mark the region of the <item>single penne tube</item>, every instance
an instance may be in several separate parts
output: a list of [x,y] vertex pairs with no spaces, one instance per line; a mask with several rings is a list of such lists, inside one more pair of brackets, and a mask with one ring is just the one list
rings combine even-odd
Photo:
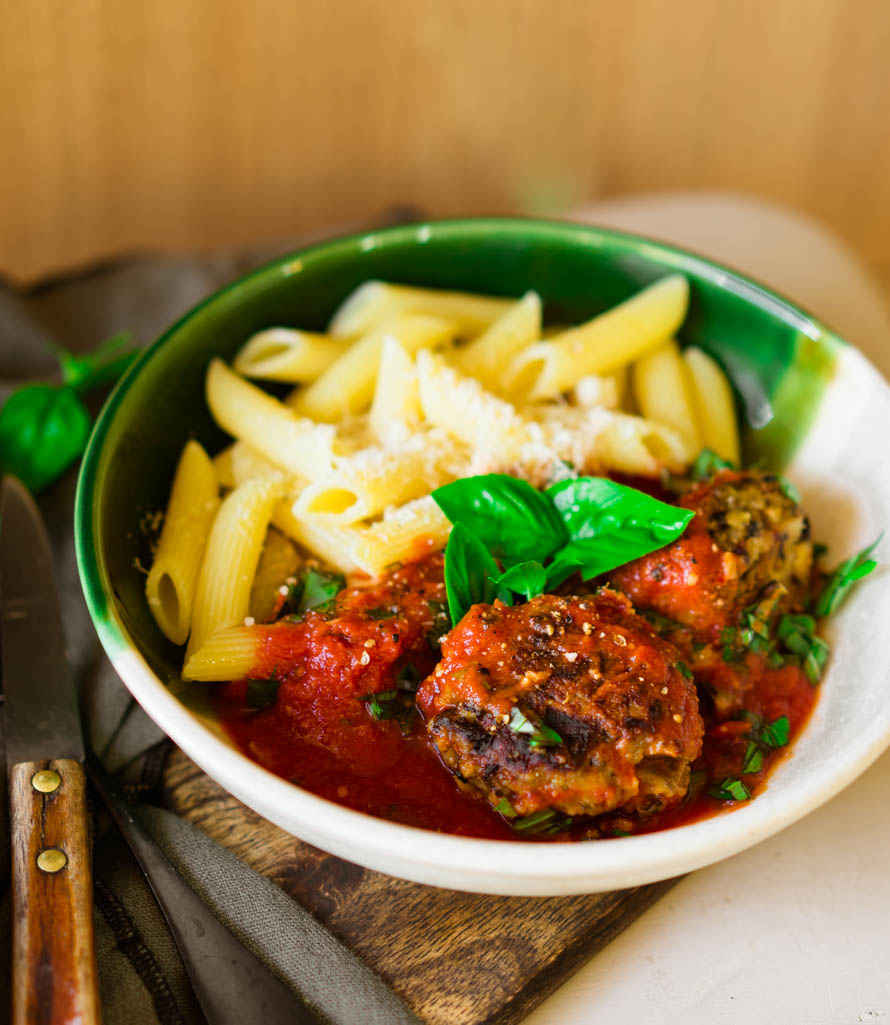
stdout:
[[690,445],[688,437],[679,434],[670,427],[636,416],[604,410],[591,410],[592,414],[603,416],[603,422],[595,436],[595,458],[606,471],[611,470],[632,475],[659,477],[663,471],[681,472],[695,456],[695,450]]
[[195,441],[188,441],[178,463],[158,545],[146,583],[146,594],[149,607],[162,632],[175,644],[184,645],[188,636],[199,575],[208,537],[219,506],[218,483],[214,465],[201,445]]
[[425,314],[449,320],[453,324],[455,333],[461,337],[471,337],[483,331],[512,306],[515,300],[468,293],[390,284],[372,279],[362,284],[347,297],[335,313],[328,326],[329,335],[336,337],[354,337],[367,333],[398,314]]
[[740,453],[738,425],[731,386],[726,376],[714,359],[697,347],[690,347],[684,350],[682,357],[689,373],[689,381],[700,427],[702,445],[713,450],[722,458],[736,465],[740,465]]
[[234,488],[236,484],[233,472],[232,461],[233,451],[238,442],[229,445],[215,456],[214,455],[212,462],[218,485],[220,488],[229,489]]
[[511,396],[532,399],[553,398],[571,389],[579,377],[591,374],[606,374],[615,370],[672,337],[684,320],[688,303],[688,283],[684,275],[674,274],[656,281],[624,302],[602,313],[585,323],[543,342],[533,344],[515,356],[506,375],[506,388]]
[[251,589],[272,512],[282,493],[282,486],[278,481],[254,480],[239,486],[224,499],[215,518],[207,543],[195,596],[187,656],[198,650],[217,631],[241,624],[248,614]]
[[616,409],[621,406],[626,388],[626,380],[625,367],[615,373],[604,375],[588,375],[579,379],[572,390],[571,397],[575,404],[580,407],[591,407],[598,406],[610,409]]
[[237,441],[228,449],[230,470],[233,486],[239,486],[249,480],[262,479],[281,481],[294,480],[293,475],[288,474],[281,466],[271,461],[246,442],[242,441]]
[[341,356],[349,344],[347,340],[322,334],[281,327],[276,327],[255,333],[239,351],[233,361],[233,369],[246,377],[296,383],[313,381]]
[[402,504],[454,479],[469,463],[469,459],[457,442],[443,431],[435,430],[416,434],[397,448],[383,449],[376,447],[362,450],[351,456],[339,459],[333,473],[308,484],[301,493],[294,506],[295,514],[306,519],[322,518],[331,523],[352,523],[375,516],[388,507]]
[[364,572],[375,577],[394,564],[417,558],[430,548],[439,549],[445,546],[451,528],[451,524],[430,496],[426,495],[387,512],[382,519],[372,524],[360,532],[354,551],[356,561]]
[[688,437],[693,448],[696,452],[702,446],[696,409],[688,367],[681,357],[676,341],[670,340],[645,353],[633,363],[632,376],[636,404],[644,418],[668,426],[681,435]]
[[486,329],[484,333],[456,352],[454,358],[454,365],[466,375],[479,379],[488,390],[496,394],[502,392],[504,371],[516,354],[541,338],[542,305],[540,296],[535,291],[529,291]]
[[316,518],[308,520],[297,515],[294,510],[294,498],[288,497],[277,504],[273,510],[272,522],[275,527],[294,540],[307,552],[345,573],[364,571],[354,554],[362,532],[352,525],[329,524]]
[[262,650],[262,645],[268,634],[268,627],[239,625],[221,630],[206,639],[199,647],[187,654],[182,673],[183,679],[204,682],[223,682],[241,679],[249,675],[256,665]]
[[524,477],[539,485],[546,482],[547,472],[556,460],[571,464],[577,472],[596,474],[614,471],[657,477],[664,470],[681,471],[697,452],[687,438],[663,425],[632,415],[598,406],[587,408],[562,405],[549,405],[521,409],[529,417],[536,416],[535,430],[539,437],[539,444],[528,446],[518,467]]
[[512,404],[486,391],[480,382],[448,366],[440,357],[428,352],[420,352],[416,361],[421,407],[426,420],[468,445],[472,451],[491,461],[492,467],[506,468],[518,459],[522,449],[530,440],[530,426]]
[[391,335],[410,355],[426,348],[434,348],[443,345],[453,337],[454,329],[451,322],[432,316],[404,313],[390,319],[361,337],[351,346],[313,383],[289,396],[288,405],[298,414],[319,421],[333,423],[345,417],[366,411],[372,402],[384,338]]
[[383,338],[378,374],[369,416],[369,423],[372,433],[381,443],[385,444],[407,438],[421,418],[418,388],[412,357],[394,336],[389,335]]
[[331,425],[319,424],[299,415],[261,389],[245,380],[217,358],[209,365],[206,382],[206,396],[211,413],[223,430],[245,442],[271,462],[291,473],[305,477],[312,477],[331,469],[335,430]]
[[268,530],[250,592],[249,607],[249,616],[259,623],[269,622],[273,614],[279,597],[280,587],[286,587],[286,580],[295,573],[302,561],[293,541],[273,527]]

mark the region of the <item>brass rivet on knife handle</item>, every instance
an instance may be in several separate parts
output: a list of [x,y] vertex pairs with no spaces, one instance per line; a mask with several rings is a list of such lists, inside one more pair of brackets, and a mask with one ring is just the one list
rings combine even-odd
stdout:
[[61,783],[61,778],[58,773],[52,770],[39,770],[32,778],[31,782],[34,789],[42,793],[51,793],[58,789]]
[[37,867],[42,871],[48,873],[54,873],[59,871],[67,865],[67,856],[63,851],[57,848],[50,848],[40,852],[36,858]]
[[[18,763],[10,769],[10,820],[12,839],[13,934],[12,954],[12,1025],[31,1025],[37,1021],[49,1025],[98,1025],[100,1019],[92,917],[92,877],[85,780],[82,764],[72,758],[48,761]],[[49,792],[41,792],[34,782],[37,777],[58,777],[62,784]]]

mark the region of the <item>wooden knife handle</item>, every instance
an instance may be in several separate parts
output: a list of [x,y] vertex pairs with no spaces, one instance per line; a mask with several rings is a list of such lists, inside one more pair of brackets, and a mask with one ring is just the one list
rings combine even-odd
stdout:
[[12,846],[13,923],[12,932],[12,1025],[98,1025],[100,1018],[94,941],[91,858],[85,776],[79,761],[66,759],[16,764],[10,772],[10,818]]

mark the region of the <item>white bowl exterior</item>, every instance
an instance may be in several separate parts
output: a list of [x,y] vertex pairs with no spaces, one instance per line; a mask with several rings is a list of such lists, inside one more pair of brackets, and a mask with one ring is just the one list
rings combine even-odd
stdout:
[[[244,757],[220,731],[194,715],[169,692],[134,648],[118,650],[113,659],[116,670],[144,709],[205,772],[258,814],[313,845],[368,868],[429,885],[491,894],[553,896],[624,888],[669,878],[720,860],[759,842],[821,805],[866,769],[890,743],[890,570],[883,564],[850,598],[828,627],[833,654],[814,713],[791,753],[772,775],[767,790],[750,803],[701,822],[642,836],[574,844],[485,841],[415,829],[362,814],[328,802],[281,779]],[[856,349],[844,347],[813,424],[787,473],[799,487],[814,526],[814,536],[830,544],[833,563],[873,540],[890,522],[890,461],[885,446],[890,434],[890,387]],[[886,564],[890,539],[884,539],[877,555]],[[103,638],[113,650],[112,637]]]

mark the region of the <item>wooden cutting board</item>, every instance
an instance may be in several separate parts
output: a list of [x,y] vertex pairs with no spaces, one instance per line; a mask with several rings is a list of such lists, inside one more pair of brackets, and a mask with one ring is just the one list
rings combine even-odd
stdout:
[[511,898],[448,891],[399,880],[356,866],[301,842],[255,814],[216,784],[177,749],[170,758],[164,779],[168,805],[296,899],[377,972],[428,1025],[510,1025],[521,1020],[595,952],[606,945],[674,884],[676,880],[601,894],[555,898]]

